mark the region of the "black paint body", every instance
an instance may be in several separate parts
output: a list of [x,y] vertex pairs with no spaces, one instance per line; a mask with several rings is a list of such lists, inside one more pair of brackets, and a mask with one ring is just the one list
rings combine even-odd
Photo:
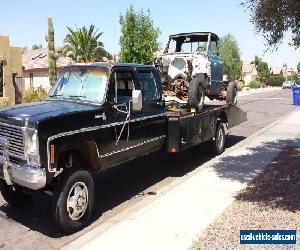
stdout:
[[[110,77],[107,87],[107,95],[105,101],[101,104],[96,105],[78,100],[61,100],[57,98],[50,98],[41,102],[17,105],[12,107],[2,108],[0,112],[0,122],[20,126],[34,127],[38,131],[40,162],[42,167],[47,169],[47,185],[52,183],[55,172],[66,166],[60,164],[62,155],[66,152],[71,152],[74,159],[78,159],[94,171],[100,171],[137,157],[165,148],[169,152],[174,146],[178,152],[204,141],[212,139],[215,134],[216,123],[222,118],[224,123],[228,121],[226,112],[228,105],[205,109],[199,114],[187,115],[183,117],[169,117],[165,110],[165,105],[162,95],[162,88],[159,73],[154,67],[150,66],[131,64],[118,64],[114,66],[107,64],[93,64],[93,67],[106,67]],[[116,70],[129,70],[133,74],[135,89],[142,89],[137,74],[137,70],[147,70],[152,72],[158,84],[158,90],[159,96],[157,100],[149,101],[143,101],[143,107],[141,111],[132,111],[130,121],[126,123],[126,114],[120,112],[113,107],[120,104],[120,109],[126,105],[128,109],[128,102],[114,103],[110,95],[113,89],[112,78]],[[54,145],[55,160],[50,164],[49,154],[50,150],[50,145]],[[123,127],[123,131],[119,140],[117,139]]]

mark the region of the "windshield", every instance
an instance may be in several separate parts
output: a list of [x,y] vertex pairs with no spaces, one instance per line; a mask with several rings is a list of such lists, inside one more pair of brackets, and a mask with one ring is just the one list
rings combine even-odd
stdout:
[[183,44],[182,42],[181,48],[181,52],[206,52],[207,48],[207,42],[184,42]]
[[183,36],[175,37],[170,39],[166,49],[164,53],[170,53],[177,52],[186,53],[205,52],[207,51],[208,41],[208,35],[192,35],[190,36]]
[[102,103],[104,99],[105,95],[105,91],[108,77],[108,73],[105,68],[88,66],[73,66],[67,68],[63,71],[55,85],[51,91],[49,97],[56,98],[73,99],[77,99],[83,101]]

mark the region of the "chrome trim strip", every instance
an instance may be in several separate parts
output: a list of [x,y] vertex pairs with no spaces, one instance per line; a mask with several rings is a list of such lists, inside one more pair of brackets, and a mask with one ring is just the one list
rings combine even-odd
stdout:
[[[166,114],[164,113],[160,113],[162,114],[147,116],[143,117],[129,120],[130,121],[118,122],[112,123],[99,126],[95,126],[91,127],[83,128],[76,130],[60,133],[49,137],[47,140],[47,149],[48,171],[51,173],[55,173],[56,171],[56,169],[51,169],[50,164],[50,142],[58,138],[79,133],[94,131],[99,129],[117,126],[119,125],[123,125],[124,123],[141,121],[144,120],[159,117],[165,116]],[[98,151],[98,146],[97,149]]]
[[119,153],[135,148],[143,145],[147,143],[155,141],[166,137],[166,135],[161,135],[163,136],[160,136],[153,138],[150,139],[142,142],[138,144],[128,147],[124,148],[121,149],[116,151],[112,151],[112,152],[101,155],[98,157],[102,158],[113,155],[114,154]]
[[0,121],[0,125],[2,125],[14,128],[20,129],[21,128],[22,130],[23,127],[22,126],[18,126],[5,123],[1,122]]

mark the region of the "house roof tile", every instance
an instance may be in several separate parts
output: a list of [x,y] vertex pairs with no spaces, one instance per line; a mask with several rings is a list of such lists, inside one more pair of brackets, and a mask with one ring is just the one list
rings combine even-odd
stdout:
[[[39,69],[48,69],[48,56],[47,49],[45,48],[42,48],[38,49],[25,52],[22,56],[22,65],[24,69],[24,70]],[[72,59],[71,59],[67,57],[59,57],[57,61],[57,67],[63,67],[69,65],[73,63]]]

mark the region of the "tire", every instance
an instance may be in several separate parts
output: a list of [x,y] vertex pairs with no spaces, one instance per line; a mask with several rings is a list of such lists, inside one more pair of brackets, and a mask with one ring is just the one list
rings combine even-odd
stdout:
[[23,192],[20,190],[16,190],[15,187],[7,185],[4,181],[0,181],[0,190],[3,197],[6,202],[10,205],[14,207],[18,207],[23,205],[27,203],[31,200],[32,196]]
[[189,85],[188,94],[188,102],[190,107],[193,108],[200,110],[202,109],[204,105],[205,94],[204,83],[204,79],[205,81],[203,74],[192,79]]
[[235,82],[231,82],[228,84],[226,98],[226,102],[232,104],[236,105],[237,103],[237,87]]
[[225,148],[225,132],[223,123],[219,123],[217,126],[215,137],[213,141],[211,143],[212,153],[216,155],[219,155],[223,153]]
[[94,200],[94,183],[91,175],[88,171],[76,168],[67,170],[63,179],[59,182],[54,191],[52,203],[52,210],[54,219],[59,228],[65,233],[70,234],[78,231],[84,227],[88,224],[93,212]]

